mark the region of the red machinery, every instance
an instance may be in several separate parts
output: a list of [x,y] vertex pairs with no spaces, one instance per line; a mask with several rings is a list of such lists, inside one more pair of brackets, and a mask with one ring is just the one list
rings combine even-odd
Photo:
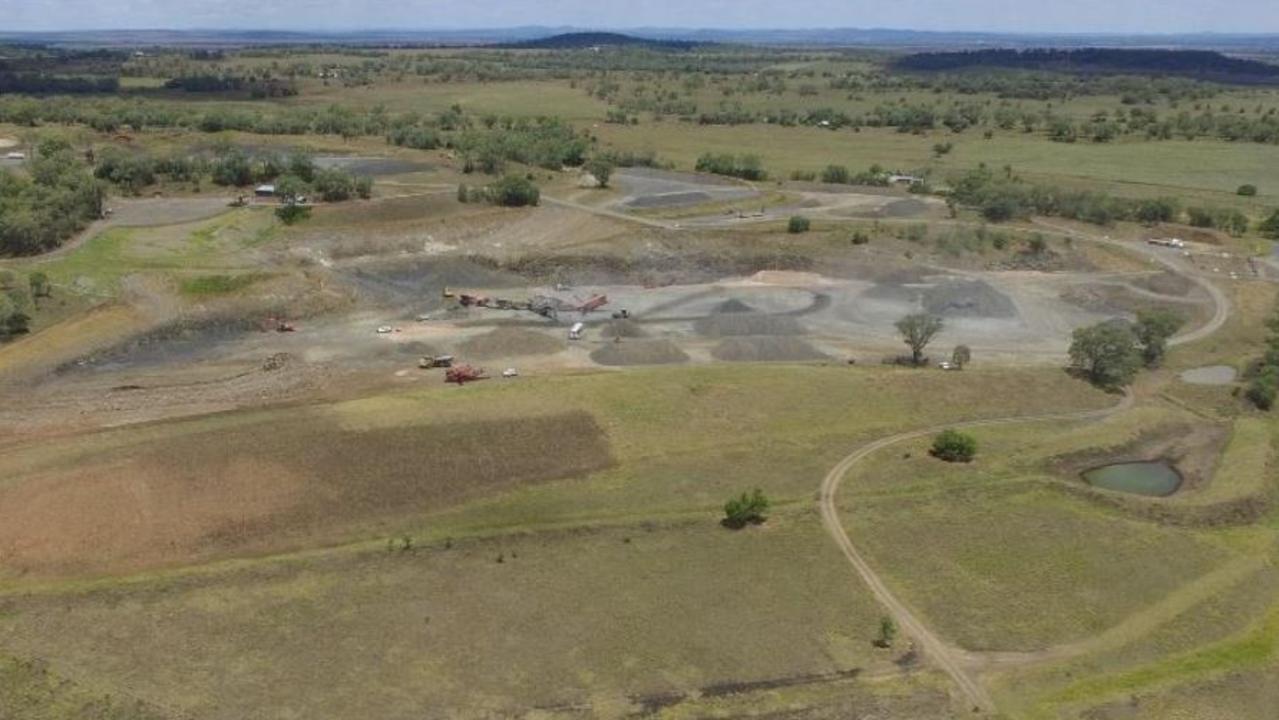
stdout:
[[583,314],[585,314],[596,311],[609,303],[608,296],[601,294],[596,294],[584,301],[579,301],[579,305],[573,309]]
[[273,331],[282,333],[287,332],[294,332],[296,328],[294,324],[282,318],[267,317],[260,326],[263,332]]
[[446,370],[445,377],[445,383],[455,383],[459,385],[464,385],[465,383],[487,379],[489,379],[482,368],[476,368],[470,365],[458,365],[460,366],[450,367]]

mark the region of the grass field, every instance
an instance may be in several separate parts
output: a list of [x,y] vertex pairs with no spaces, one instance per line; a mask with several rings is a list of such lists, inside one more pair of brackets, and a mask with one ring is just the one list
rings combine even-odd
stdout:
[[[380,549],[184,579],[175,579],[40,600],[7,600],[0,640],[9,652],[38,655],[137,697],[199,717],[297,716],[409,718],[430,707],[430,716],[497,714],[584,703],[599,717],[634,708],[648,695],[693,694],[712,684],[824,675],[883,666],[892,658],[870,646],[878,616],[873,600],[845,574],[831,571],[837,555],[811,515],[787,513],[759,532],[729,533],[712,522],[621,529],[507,536],[406,551]],[[105,642],[117,648],[111,655],[99,652]]]
[[[856,133],[808,128],[786,128],[767,125],[701,126],[671,121],[634,126],[602,125],[594,131],[606,146],[635,150],[652,150],[682,168],[691,169],[701,153],[740,153],[744,147],[759,155],[765,168],[775,177],[784,178],[793,170],[819,171],[829,163],[843,164],[857,172],[873,164],[905,170],[932,169],[942,175],[968,170],[983,162],[996,169],[1009,165],[1027,179],[1050,182],[1086,183],[1125,195],[1148,197],[1175,195],[1222,205],[1244,202],[1246,207],[1265,208],[1279,199],[1279,147],[1215,141],[1118,141],[1110,144],[1054,143],[1042,137],[1008,133],[989,140],[970,134],[957,137],[940,131],[921,136],[871,128]],[[1245,180],[1266,189],[1260,199],[1241,201],[1233,192]],[[954,143],[954,151],[940,159],[933,158],[932,145],[945,141]]]
[[964,648],[980,650],[1032,650],[1083,638],[1105,630],[1184,583],[1193,580],[1228,557],[1223,551],[1197,538],[1102,512],[1086,503],[1041,490],[1015,487],[999,492],[943,492],[935,495],[879,501],[868,498],[847,501],[846,525],[853,539],[899,588],[904,600],[917,608],[932,626]]
[[[872,648],[880,609],[839,563],[809,503],[826,465],[866,438],[924,422],[1024,411],[1048,398],[1066,408],[1101,407],[1113,401],[1056,371],[942,373],[810,366],[710,367],[532,378],[513,384],[442,387],[329,405],[213,416],[187,422],[135,426],[5,453],[1,493],[55,492],[50,507],[83,504],[86,535],[6,548],[9,591],[0,598],[0,648],[14,657],[44,657],[53,672],[74,669],[74,680],[171,711],[233,719],[255,709],[272,714],[403,717],[423,705],[462,715],[538,706],[582,705],[598,716],[733,683],[785,682],[801,697],[856,670],[892,674],[897,653]],[[172,564],[178,556],[240,559],[177,572],[83,582],[18,575],[13,553],[72,551],[79,563],[62,569],[77,574]],[[355,544],[272,559],[252,559],[234,535],[284,551],[294,518],[325,517],[327,538]],[[762,527],[734,533],[717,524],[723,498],[757,485],[776,500],[773,518]],[[154,513],[110,512],[141,492]],[[333,507],[368,520],[352,526],[333,519]],[[962,401],[943,405],[923,401],[944,389]],[[127,481],[91,482],[95,467]],[[352,669],[350,657],[378,658]],[[110,636],[117,653],[98,652]],[[86,552],[107,561],[94,568]],[[480,490],[498,495],[467,501]],[[90,511],[106,513],[95,527]]]

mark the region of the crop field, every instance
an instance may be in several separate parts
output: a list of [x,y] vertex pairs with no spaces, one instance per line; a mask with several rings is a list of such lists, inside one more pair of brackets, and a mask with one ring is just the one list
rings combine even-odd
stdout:
[[[793,46],[353,47],[324,44],[126,52],[0,45],[35,90],[0,95],[1,148],[0,218],[0,720],[240,720],[246,718],[654,718],[1119,720],[1169,718],[1269,719],[1279,699],[1279,487],[1275,486],[1279,426],[1263,401],[1275,380],[1279,199],[1279,90],[1175,73],[984,67],[955,72],[904,70],[901,50]],[[1138,463],[1171,484],[1152,491],[1099,483],[1092,471]],[[970,458],[934,444],[944,428],[975,444]]]

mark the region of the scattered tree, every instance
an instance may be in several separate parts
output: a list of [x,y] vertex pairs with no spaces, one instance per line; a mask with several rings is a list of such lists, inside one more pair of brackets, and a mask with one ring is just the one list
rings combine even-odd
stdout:
[[1260,410],[1268,411],[1273,408],[1279,388],[1279,367],[1271,365],[1263,365],[1250,383],[1246,392],[1246,397]]
[[1113,388],[1129,384],[1142,362],[1135,335],[1128,323],[1108,321],[1088,327],[1076,329],[1073,333],[1069,353],[1073,365],[1085,374],[1090,381],[1102,387]]
[[933,456],[948,462],[970,462],[975,456],[977,449],[977,440],[973,437],[955,430],[946,430],[936,436],[930,452]]
[[278,219],[286,225],[292,225],[309,218],[311,213],[311,207],[294,202],[288,202],[276,208],[275,213]]
[[28,282],[33,299],[44,298],[51,296],[51,284],[47,275],[41,271],[34,271],[28,275]]
[[913,364],[917,366],[923,363],[923,351],[932,340],[943,328],[942,318],[928,314],[913,314],[900,319],[895,325],[903,340],[911,349]]
[[1279,240],[1279,210],[1275,210],[1264,220],[1258,226],[1258,231],[1267,238]]
[[821,174],[821,182],[828,184],[849,184],[851,176],[846,166],[833,164],[825,167]]
[[889,616],[885,616],[881,618],[879,629],[879,634],[875,641],[875,645],[881,648],[891,648],[898,634],[898,627],[894,620]]
[[285,204],[294,204],[304,198],[309,189],[307,182],[299,176],[291,174],[286,174],[278,178],[275,183],[276,196]]
[[1142,358],[1146,367],[1153,368],[1160,364],[1166,352],[1167,342],[1185,323],[1185,318],[1176,312],[1165,310],[1138,311],[1133,331],[1141,350]]
[[596,157],[586,163],[585,168],[596,180],[599,188],[608,188],[613,168],[613,163],[606,158],[600,157]]
[[971,360],[971,351],[969,347],[961,344],[955,347],[952,353],[951,363],[962,370]]
[[725,503],[723,524],[727,527],[739,529],[749,524],[760,524],[766,520],[766,513],[769,507],[770,502],[758,487],[751,493],[744,493],[739,497],[733,498]]

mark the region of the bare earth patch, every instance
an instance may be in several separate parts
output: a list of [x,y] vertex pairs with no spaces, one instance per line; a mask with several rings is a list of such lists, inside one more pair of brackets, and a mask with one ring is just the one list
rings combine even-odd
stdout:
[[239,553],[283,548],[302,540],[337,539],[365,526],[445,508],[472,497],[524,483],[579,475],[611,464],[609,445],[594,419],[582,412],[504,422],[467,422],[353,431],[304,415],[293,425],[259,424],[195,434],[104,453],[73,468],[49,470],[0,487],[0,564],[12,571],[42,575],[110,573]]

